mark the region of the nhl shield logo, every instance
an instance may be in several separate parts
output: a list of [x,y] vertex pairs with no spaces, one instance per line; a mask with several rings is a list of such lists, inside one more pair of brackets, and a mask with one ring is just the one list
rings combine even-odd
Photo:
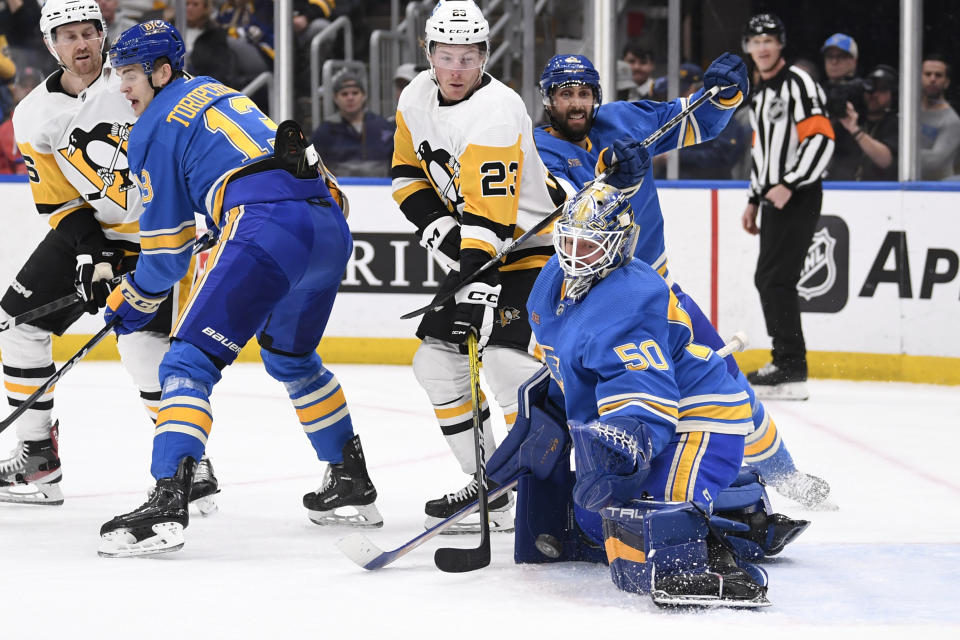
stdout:
[[837,273],[837,266],[834,254],[836,241],[830,234],[828,229],[824,226],[814,234],[804,262],[797,288],[798,293],[803,299],[808,301],[829,291],[836,281]]
[[841,217],[833,215],[822,215],[804,259],[797,287],[801,311],[806,312],[834,313],[840,311],[846,304],[848,297],[849,269],[849,229]]

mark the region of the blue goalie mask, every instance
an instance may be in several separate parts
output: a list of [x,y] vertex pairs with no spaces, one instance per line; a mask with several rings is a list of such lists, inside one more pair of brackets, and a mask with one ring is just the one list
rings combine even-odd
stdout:
[[154,63],[161,58],[169,59],[174,74],[183,70],[184,65],[185,45],[181,35],[174,26],[162,20],[152,20],[134,26],[124,31],[110,49],[109,54],[111,66],[117,68],[138,63],[142,65],[145,73],[149,76],[153,70]]
[[567,279],[579,280],[572,289],[568,284],[567,295],[576,298],[582,295],[593,281],[628,263],[632,259],[638,236],[638,228],[634,223],[634,214],[628,197],[616,188],[601,182],[595,182],[564,205],[564,209],[554,228],[554,244],[561,267]]

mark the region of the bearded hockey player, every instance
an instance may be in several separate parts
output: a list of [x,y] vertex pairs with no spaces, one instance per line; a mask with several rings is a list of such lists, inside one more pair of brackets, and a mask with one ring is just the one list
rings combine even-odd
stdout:
[[[51,226],[0,301],[0,320],[13,317],[76,291],[78,304],[0,333],[4,381],[10,406],[17,406],[54,373],[51,334],[62,335],[85,311],[95,313],[104,306],[109,287],[105,281],[136,266],[140,246],[138,218],[142,209],[140,195],[128,172],[127,141],[136,116],[123,96],[108,87],[112,71],[103,67],[105,24],[96,0],[48,0],[42,7],[40,26],[46,46],[61,67],[30,93],[17,108],[14,118],[16,140],[26,165],[37,211]],[[59,423],[53,416],[54,394],[53,386],[17,422],[18,445],[9,458],[0,461],[0,502],[62,505]],[[189,288],[190,278],[184,278],[151,323],[117,341],[123,364],[133,379],[151,419],[155,422],[160,398],[159,363],[168,346],[168,333]],[[208,460],[203,460],[193,498],[205,498],[217,492],[217,483]],[[207,499],[200,507],[207,512],[215,506]]]

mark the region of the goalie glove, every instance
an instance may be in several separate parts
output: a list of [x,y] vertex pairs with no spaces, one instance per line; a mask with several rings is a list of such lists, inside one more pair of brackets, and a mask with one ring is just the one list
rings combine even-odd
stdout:
[[84,248],[76,258],[76,267],[74,284],[78,295],[84,304],[84,309],[87,313],[94,314],[106,305],[106,300],[113,286],[110,281],[115,275],[123,256],[120,249],[105,249],[95,250],[91,248]]
[[431,222],[424,228],[419,241],[420,245],[426,248],[433,258],[447,271],[459,271],[460,267],[459,261],[461,237],[460,232],[460,226],[454,217],[447,215],[442,215]]
[[650,460],[652,456],[652,442],[645,424],[627,415],[586,424],[570,422],[570,431],[574,444],[577,477],[573,492],[574,502],[584,509],[595,512],[610,506],[621,506],[641,496],[640,488],[650,471]]
[[602,174],[607,168],[615,166],[613,173],[606,179],[606,183],[622,191],[628,198],[633,196],[639,189],[646,174],[650,168],[650,157],[646,148],[639,142],[625,138],[613,142],[611,146],[603,149],[600,154],[596,167],[596,176]]
[[169,291],[158,294],[150,293],[139,288],[134,280],[133,274],[127,274],[107,298],[104,319],[107,324],[116,321],[114,329],[118,335],[125,335],[141,329],[152,319],[167,296]]

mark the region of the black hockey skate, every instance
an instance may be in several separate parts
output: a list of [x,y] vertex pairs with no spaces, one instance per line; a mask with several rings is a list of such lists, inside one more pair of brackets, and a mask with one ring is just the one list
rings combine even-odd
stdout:
[[37,441],[21,441],[8,458],[0,461],[0,502],[61,506],[64,500],[59,484],[62,478],[61,464],[58,452],[58,421],[50,428],[50,438]]
[[769,363],[757,370],[746,374],[747,380],[753,388],[757,397],[764,400],[806,400],[810,397],[806,386],[807,376],[807,370],[805,361],[792,365]]
[[[303,504],[308,510],[308,516],[311,521],[319,525],[342,525],[358,527],[382,527],[383,519],[375,504],[377,492],[368,474],[359,437],[355,435],[342,447],[343,462],[329,464],[324,477],[323,485],[315,492],[308,493],[303,496]],[[352,507],[345,513],[337,513],[337,509]]]
[[[429,529],[472,503],[478,499],[478,482],[474,476],[468,485],[455,493],[449,493],[437,499],[428,501],[425,505],[425,512],[427,516],[425,523],[425,528]],[[512,492],[508,492],[488,503],[490,532],[510,532],[514,530],[514,520],[510,509],[513,502]],[[480,527],[479,516],[465,518],[441,533],[444,535],[480,533]],[[499,486],[488,478],[488,491],[492,491]]]
[[191,457],[186,457],[180,463],[173,477],[159,479],[155,488],[146,502],[134,511],[116,517],[101,527],[101,542],[98,552],[101,557],[128,557],[171,552],[181,549],[184,543],[183,530],[188,526],[190,493],[197,462]]
[[765,607],[771,604],[766,596],[767,587],[758,583],[743,569],[739,567],[730,551],[712,536],[707,539],[708,565],[706,572],[655,576],[651,597],[658,606],[673,607],[679,606],[753,608]]
[[212,463],[205,454],[198,464],[194,476],[190,496],[190,505],[197,508],[201,516],[207,516],[219,510],[214,496],[220,492],[218,483]]

